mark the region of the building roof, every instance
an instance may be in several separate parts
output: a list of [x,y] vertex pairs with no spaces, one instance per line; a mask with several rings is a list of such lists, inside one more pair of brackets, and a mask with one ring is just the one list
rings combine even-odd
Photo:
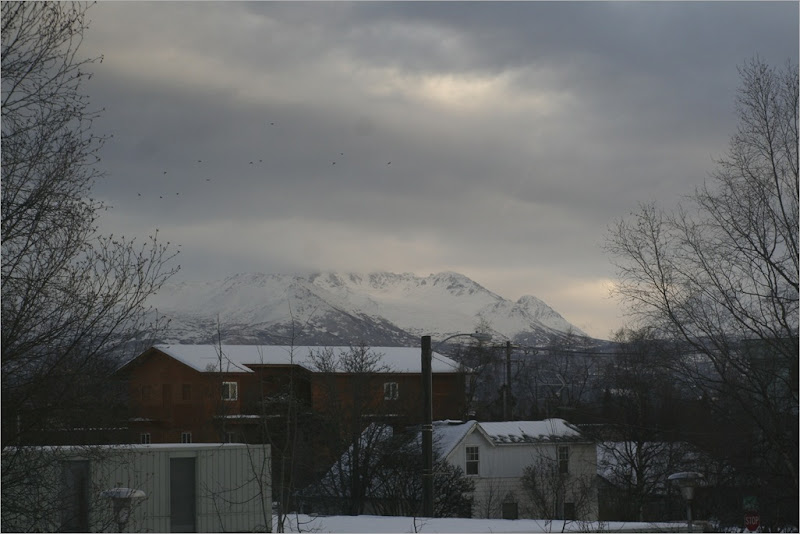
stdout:
[[[291,346],[261,345],[222,345],[222,372],[253,372],[252,366],[265,365],[298,365],[312,371],[317,370],[310,357],[312,352],[330,348],[338,357],[351,350],[351,347]],[[163,344],[153,346],[158,350],[200,372],[217,372],[220,366],[219,345],[203,345]],[[397,373],[421,373],[421,349],[414,347],[370,347],[370,351],[381,356],[379,365],[387,369],[382,372]],[[432,373],[454,373],[459,371],[459,363],[434,351],[432,365]]]
[[454,448],[460,443],[477,422],[472,420],[466,422],[445,420],[443,421],[433,421],[433,443],[441,457],[447,457]]
[[555,418],[538,421],[518,421],[477,423],[495,444],[518,443],[528,443],[546,441],[555,441],[572,440],[583,437],[578,429],[564,420]]
[[574,441],[584,438],[579,430],[569,423],[562,419],[554,418],[538,421],[479,422],[473,420],[465,422],[444,420],[433,422],[433,435],[434,445],[443,457],[447,457],[466,436],[473,430],[481,433],[494,445],[516,444],[567,441]]

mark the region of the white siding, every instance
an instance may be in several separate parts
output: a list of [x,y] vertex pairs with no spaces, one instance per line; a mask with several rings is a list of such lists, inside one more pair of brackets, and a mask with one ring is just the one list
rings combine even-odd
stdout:
[[[473,517],[480,518],[501,518],[501,507],[503,500],[518,503],[519,517],[530,517],[527,502],[528,498],[522,486],[521,479],[525,468],[543,457],[553,460],[557,459],[557,445],[565,445],[570,447],[570,476],[583,478],[593,482],[596,471],[596,449],[594,444],[565,442],[559,443],[550,442],[494,444],[487,440],[482,433],[476,430],[470,433],[448,456],[448,462],[461,467],[466,473],[466,447],[479,446],[479,475],[471,477],[476,485],[474,494]],[[590,505],[583,510],[581,519],[597,518],[597,504],[596,489],[592,489],[589,497]],[[570,503],[575,497],[568,492],[565,501]]]
[[[125,487],[143,490],[147,497],[142,501],[135,504],[125,530],[129,532],[170,532],[170,458],[196,457],[196,512],[195,523],[198,532],[242,531],[265,530],[271,525],[271,493],[269,473],[270,452],[268,446],[236,444],[175,444],[171,445],[145,445],[54,448],[57,460],[51,469],[53,480],[59,481],[61,461],[88,459],[90,463],[90,531],[116,531],[109,500],[100,496],[101,491],[117,487]],[[42,491],[58,492],[58,484],[42,483]],[[40,524],[39,530],[50,531],[58,530],[58,524]],[[53,518],[56,523],[61,519]]]

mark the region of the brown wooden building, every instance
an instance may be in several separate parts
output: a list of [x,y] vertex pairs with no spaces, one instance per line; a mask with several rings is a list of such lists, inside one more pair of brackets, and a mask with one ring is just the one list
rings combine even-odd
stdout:
[[[156,345],[142,353],[117,371],[116,376],[126,382],[129,394],[129,417],[130,441],[142,443],[170,443],[235,441],[256,442],[263,438],[256,429],[270,421],[280,422],[293,409],[295,414],[326,419],[336,416],[354,418],[364,425],[376,420],[392,423],[400,427],[422,422],[421,349],[410,347],[369,347],[371,366],[360,368],[345,361],[360,347],[307,347],[236,345]],[[433,419],[462,419],[465,414],[465,375],[456,362],[434,352],[433,363]],[[320,366],[322,351],[328,356],[327,365]]]

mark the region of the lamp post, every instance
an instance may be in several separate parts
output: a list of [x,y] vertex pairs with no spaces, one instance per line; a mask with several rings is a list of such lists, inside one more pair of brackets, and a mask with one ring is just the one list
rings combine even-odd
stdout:
[[123,532],[130,515],[131,507],[133,500],[145,499],[146,495],[144,491],[136,489],[118,487],[101,492],[102,497],[111,499],[113,506],[115,520],[118,526],[118,532]]
[[[422,431],[423,467],[422,475],[423,489],[423,509],[422,516],[427,517],[433,517],[433,460],[432,391],[432,355],[431,336],[421,336],[421,364],[423,387],[423,418]],[[447,341],[457,337],[471,337],[480,341],[486,341],[491,340],[491,335],[479,332],[466,334],[454,334],[437,343],[437,347]]]
[[682,496],[687,502],[687,528],[688,532],[693,532],[692,505],[692,501],[695,495],[695,488],[701,484],[704,477],[701,473],[693,472],[679,472],[669,476],[668,480],[677,483],[680,488]]

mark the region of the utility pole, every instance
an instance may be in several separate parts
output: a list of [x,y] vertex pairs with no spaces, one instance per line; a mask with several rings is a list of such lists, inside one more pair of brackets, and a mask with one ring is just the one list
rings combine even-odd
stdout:
[[[423,421],[421,435],[422,440],[423,468],[422,472],[423,494],[423,517],[434,517],[433,474],[433,434],[432,413],[433,409],[432,386],[432,358],[433,354],[431,336],[421,336],[421,365],[423,400]],[[477,332],[469,334],[463,333],[454,334],[437,343],[437,347],[449,340],[458,337],[470,337],[482,342],[491,340],[491,335],[484,333]]]
[[423,452],[423,469],[422,473],[423,493],[423,517],[433,517],[433,446],[432,405],[432,357],[431,336],[422,336],[421,343],[423,404],[422,444]]

